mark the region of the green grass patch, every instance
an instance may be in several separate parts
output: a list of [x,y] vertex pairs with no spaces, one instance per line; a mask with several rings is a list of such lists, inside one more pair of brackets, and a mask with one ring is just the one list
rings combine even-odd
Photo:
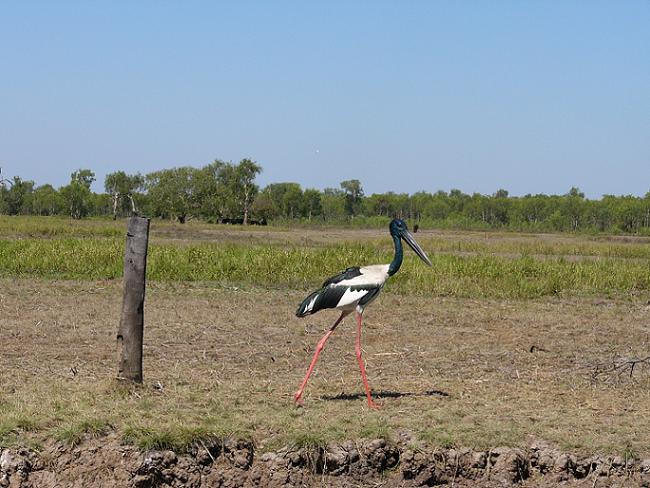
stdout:
[[107,434],[112,428],[111,424],[106,420],[99,418],[94,418],[90,419],[75,420],[61,426],[54,431],[54,437],[58,440],[66,444],[73,446],[79,444],[84,437],[88,435],[95,437],[101,436]]
[[229,437],[244,438],[250,438],[251,432],[246,432],[232,424],[228,424],[228,418],[207,417],[195,423],[188,423],[180,420],[164,425],[160,425],[155,422],[151,425],[146,425],[139,423],[133,423],[125,426],[122,431],[122,437],[125,442],[136,446],[143,450],[152,449],[169,449],[181,452],[185,452],[198,444],[204,444],[211,445]]
[[316,448],[324,448],[331,439],[323,431],[316,431],[306,430],[304,431],[298,431],[289,437],[291,445],[297,448],[315,449]]
[[113,237],[125,235],[125,226],[123,220],[117,221],[99,218],[93,219],[76,220],[64,217],[55,216],[49,217],[27,216],[12,216],[0,215],[0,228],[2,235],[23,238],[35,237],[42,238],[69,237]]
[[152,428],[128,426],[124,429],[123,438],[125,442],[135,445],[144,450],[153,449],[169,449],[184,452],[193,444],[201,440],[210,438],[210,434],[202,428],[180,428],[169,430],[159,430]]
[[391,428],[389,423],[382,415],[379,415],[370,417],[367,421],[361,428],[360,432],[362,437],[372,439],[384,439],[389,440],[391,437]]
[[[627,260],[608,258],[573,260],[557,257],[539,259],[529,255],[510,257],[486,254],[468,255],[431,253],[432,267],[427,267],[408,253],[402,269],[387,285],[387,291],[396,293],[464,297],[531,298],[565,293],[596,294],[620,294],[649,291],[650,287],[650,262],[643,259]],[[179,245],[163,243],[151,245],[148,260],[148,279],[156,281],[197,281],[236,286],[309,289],[319,286],[323,279],[355,263],[360,265],[390,262],[393,253],[382,244],[353,242],[322,247],[289,247],[250,245],[229,243],[215,244],[211,243]],[[60,239],[0,240],[0,275],[7,277],[34,277],[89,280],[116,279],[122,277],[124,241],[112,238],[64,238]]]

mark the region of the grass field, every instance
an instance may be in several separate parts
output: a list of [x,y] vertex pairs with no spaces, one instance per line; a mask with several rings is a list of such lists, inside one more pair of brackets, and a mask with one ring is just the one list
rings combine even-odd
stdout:
[[650,246],[643,238],[625,238],[424,231],[416,235],[435,263],[429,270],[411,256],[366,314],[363,344],[370,382],[383,408],[378,412],[367,410],[354,353],[352,321],[342,325],[331,339],[306,390],[305,408],[295,408],[291,401],[319,337],[335,318],[337,312],[324,312],[301,320],[292,315],[305,292],[347,265],[390,261],[391,243],[386,232],[373,230],[244,228],[193,223],[183,226],[153,221],[146,310],[144,387],[128,388],[116,383],[115,338],[120,310],[124,222],[0,218],[0,444],[38,443],[49,437],[76,443],[82,436],[114,430],[141,446],[181,446],[199,437],[233,435],[251,437],[260,445],[318,444],[337,439],[395,436],[404,429],[432,445],[482,447],[525,444],[540,438],[569,450],[644,455],[650,453],[644,433],[650,430],[650,366],[640,361],[631,372],[632,360],[650,356]]
[[[418,233],[418,239],[431,255],[434,266],[430,268],[417,265],[413,256],[407,255],[408,264],[386,287],[398,293],[443,296],[509,298],[528,298],[564,294],[634,295],[650,291],[650,247],[646,238],[611,239],[507,234],[428,232]],[[181,226],[167,223],[153,223],[148,269],[148,279],[159,281],[195,281],[254,287],[306,289],[332,274],[354,263],[359,265],[391,261],[392,243],[384,231],[326,230],[291,230],[253,227],[248,228],[199,224]],[[89,221],[70,225],[63,219],[5,218],[0,223],[4,238],[0,243],[0,275],[65,279],[115,279],[121,276],[124,239],[120,223],[109,221]]]

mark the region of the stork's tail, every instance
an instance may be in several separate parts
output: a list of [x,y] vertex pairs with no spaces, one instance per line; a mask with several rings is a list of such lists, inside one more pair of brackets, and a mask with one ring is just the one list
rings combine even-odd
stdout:
[[322,290],[317,290],[304,299],[302,303],[301,303],[296,311],[296,317],[303,317],[310,314],[315,313],[317,310],[314,309],[315,304]]

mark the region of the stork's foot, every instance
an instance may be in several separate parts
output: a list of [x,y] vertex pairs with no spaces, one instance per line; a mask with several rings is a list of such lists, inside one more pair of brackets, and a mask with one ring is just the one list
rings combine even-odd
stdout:
[[304,405],[302,398],[302,391],[297,391],[294,395],[294,402],[297,408],[298,407],[303,407]]
[[370,399],[368,399],[368,407],[374,410],[379,410],[381,407],[381,405],[376,403]]

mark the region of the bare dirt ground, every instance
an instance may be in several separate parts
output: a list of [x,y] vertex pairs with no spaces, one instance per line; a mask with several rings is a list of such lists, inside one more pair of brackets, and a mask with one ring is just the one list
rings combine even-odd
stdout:
[[[389,247],[393,244],[386,239],[386,228],[370,229],[331,227],[302,227],[297,233],[295,228],[243,226],[218,226],[211,224],[197,223],[182,224],[158,222],[152,230],[152,239],[156,240],[230,242],[291,244],[314,245],[348,241],[367,241],[375,239],[384,239]],[[605,235],[587,236],[583,235],[526,233],[493,230],[487,231],[470,231],[420,228],[417,234],[418,239],[436,238],[455,243],[462,242],[503,242],[537,244],[541,242],[549,245],[560,244],[582,244],[586,242],[640,245],[650,243],[650,237],[638,236],[623,236]]]
[[539,444],[527,450],[502,448],[485,451],[462,449],[440,449],[425,451],[383,439],[329,444],[319,449],[287,448],[274,452],[258,453],[253,442],[227,439],[221,442],[201,442],[180,454],[171,450],[141,450],[122,443],[117,435],[112,434],[99,438],[88,438],[82,444],[70,447],[57,443],[49,443],[39,453],[24,449],[0,449],[0,486],[26,488],[49,487],[103,487],[108,486],[141,487],[318,487],[364,487],[407,488],[442,485],[461,488],[479,487],[492,488],[518,486],[522,488],[578,487],[650,487],[650,460],[635,462],[619,457],[595,456],[582,459]]
[[[152,240],[164,241],[168,240],[188,242],[229,242],[246,243],[314,246],[349,241],[360,241],[365,242],[377,239],[383,239],[389,248],[393,245],[386,237],[386,229],[364,229],[332,227],[301,228],[298,233],[293,229],[284,229],[276,227],[266,227],[216,226],[197,223],[188,225],[173,224],[159,225],[151,232]],[[531,234],[500,232],[487,232],[423,229],[416,234],[420,240],[433,237],[454,242],[462,241],[471,242],[484,242],[488,240],[535,243],[542,239],[550,244],[561,243],[584,242],[584,237],[578,237],[555,234]]]
[[[650,367],[639,360],[650,355],[650,306],[645,299],[555,298],[521,301],[382,296],[367,310],[363,342],[370,383],[382,408],[378,412],[367,410],[355,358],[352,322],[344,323],[330,339],[305,393],[305,408],[296,409],[291,402],[318,339],[336,317],[335,311],[297,320],[293,313],[303,293],[250,289],[224,289],[205,284],[151,284],[147,292],[145,342],[145,386],[128,391],[115,386],[115,337],[121,304],[120,282],[65,282],[4,279],[0,283],[0,432],[4,445],[32,445],[33,466],[48,466],[54,453],[84,439],[75,458],[83,459],[107,446],[107,461],[119,452],[131,470],[128,482],[148,486],[201,486],[163,475],[172,466],[209,463],[209,474],[224,459],[246,473],[245,478],[214,480],[204,486],[254,486],[266,478],[250,478],[264,464],[299,467],[300,475],[284,469],[277,486],[360,486],[364,468],[372,471],[368,486],[419,486],[445,482],[457,486],[501,486],[499,479],[485,478],[486,470],[497,462],[484,463],[479,481],[461,474],[471,466],[435,472],[435,452],[443,452],[446,465],[450,449],[470,448],[476,457],[502,446],[521,449],[523,461],[510,451],[501,451],[510,473],[531,465],[530,476],[512,475],[510,482],[522,481],[529,486],[550,486],[561,482],[579,486],[641,486],[644,459],[650,457]],[[159,450],[145,453],[123,443],[125,438],[161,434],[175,435],[180,432],[198,431],[236,439],[251,439],[255,459],[241,468],[224,447],[200,459],[197,449],[189,458]],[[353,468],[346,442],[365,442],[382,437],[396,443],[398,462],[380,460],[379,467]],[[348,477],[322,478],[328,474],[317,466],[329,444],[342,449]],[[0,460],[0,486],[18,478],[19,451],[6,449]],[[547,469],[534,468],[535,447],[543,442],[555,454]],[[54,480],[25,486],[82,486],[93,486],[83,474],[70,472],[69,483]],[[111,471],[119,481],[118,468],[109,463],[79,469]],[[576,457],[556,470],[562,452]],[[595,455],[602,456],[597,464],[579,464]],[[537,478],[546,469],[558,476]],[[145,462],[151,453],[162,458]]]

